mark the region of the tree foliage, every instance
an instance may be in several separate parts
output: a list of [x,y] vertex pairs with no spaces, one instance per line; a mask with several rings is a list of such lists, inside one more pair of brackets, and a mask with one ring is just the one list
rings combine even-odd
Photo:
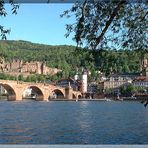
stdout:
[[[5,58],[6,62],[11,62],[13,58],[14,59],[22,59],[24,62],[29,61],[42,61],[46,62],[47,66],[55,68],[58,68],[62,70],[62,72],[58,74],[59,79],[60,77],[65,78],[70,76],[74,76],[75,72],[76,74],[76,69],[79,68],[79,73],[81,73],[83,69],[87,69],[91,71],[92,75],[92,77],[97,77],[98,75],[95,71],[100,71],[106,74],[107,75],[111,73],[135,72],[139,72],[140,63],[139,60],[140,56],[138,51],[134,50],[135,51],[125,50],[105,50],[93,51],[80,48],[81,49],[75,49],[75,47],[73,46],[59,45],[61,46],[54,46],[39,44],[37,44],[25,41],[0,41],[0,56]],[[148,53],[145,52],[145,56],[147,56],[148,58]]]
[[136,0],[133,2],[126,0],[112,0],[102,1],[90,0],[86,0],[83,2],[78,2],[74,4],[70,10],[65,10],[61,17],[65,16],[70,17],[75,15],[76,21],[75,23],[66,25],[67,32],[66,37],[68,37],[71,32],[75,32],[74,39],[79,47],[82,45],[94,50],[111,47],[113,49],[118,49],[116,48],[122,49],[126,48],[127,49],[134,49],[147,50],[147,32],[148,16],[147,18],[148,10],[147,0],[140,1],[142,0]]

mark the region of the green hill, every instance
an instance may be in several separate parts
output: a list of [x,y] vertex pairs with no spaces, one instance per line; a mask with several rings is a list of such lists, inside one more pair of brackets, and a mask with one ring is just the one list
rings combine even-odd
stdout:
[[21,60],[28,61],[45,61],[49,67],[54,67],[59,68],[63,70],[63,77],[66,77],[74,75],[76,68],[76,67],[89,69],[92,73],[93,77],[98,75],[94,72],[97,70],[100,70],[105,73],[109,75],[110,71],[121,73],[122,72],[138,72],[139,70],[139,62],[140,56],[139,52],[135,51],[123,50],[118,51],[116,50],[103,50],[94,52],[82,49],[76,50],[77,49],[73,46],[69,46],[65,45],[55,46],[40,44],[33,43],[26,41],[18,40],[20,41],[11,41],[9,40],[5,41],[1,40],[0,43],[0,56],[4,57],[7,61],[11,61],[14,58],[23,59]]

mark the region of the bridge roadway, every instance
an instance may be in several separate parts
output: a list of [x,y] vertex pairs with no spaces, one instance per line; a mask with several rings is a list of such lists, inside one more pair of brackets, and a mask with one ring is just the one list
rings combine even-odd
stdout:
[[76,99],[82,97],[82,95],[80,91],[72,91],[74,90],[70,87],[65,88],[54,85],[41,83],[33,83],[17,81],[5,80],[0,80],[0,85],[4,87],[7,91],[8,95],[8,100],[11,101],[21,101],[23,98],[23,92],[29,88],[31,88],[33,92],[35,92],[37,94],[36,99],[38,101],[47,101],[53,98],[53,93],[54,93],[58,95],[63,99]]

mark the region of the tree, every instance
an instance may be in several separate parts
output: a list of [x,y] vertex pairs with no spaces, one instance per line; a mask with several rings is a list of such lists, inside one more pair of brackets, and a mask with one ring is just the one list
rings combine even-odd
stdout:
[[95,50],[109,47],[114,48],[121,47],[129,49],[134,49],[147,50],[147,35],[146,37],[147,28],[146,26],[148,22],[147,13],[148,15],[148,6],[146,0],[135,0],[135,2],[133,2],[126,0],[110,0],[104,1],[86,0],[82,3],[78,3],[80,2],[75,3],[70,10],[66,10],[61,16],[61,17],[65,16],[70,17],[74,14],[76,19],[76,22],[72,24],[67,24],[66,26],[67,32],[65,36],[68,37],[71,32],[75,32],[74,39],[76,42],[78,46],[84,45],[85,46],[90,49]]
[[[2,39],[6,40],[6,35],[10,33],[10,29],[6,29],[4,26],[0,25],[0,35]],[[6,10],[4,6],[5,6],[5,4],[4,0],[0,0],[0,16],[2,17],[6,17],[7,15],[7,14]],[[18,11],[19,5],[18,4],[13,2],[13,0],[9,0],[9,4],[12,6],[11,10],[12,14],[16,14],[15,15],[17,14],[17,9]]]
[[18,77],[19,82],[20,81],[23,81],[24,80],[23,75],[20,74]]
[[134,86],[130,84],[130,85],[120,87],[120,93],[124,96],[132,96],[135,91],[135,87]]
[[[148,47],[147,40],[148,40],[147,36],[148,12],[148,6],[146,0],[136,0],[133,2],[126,0],[112,0],[102,1],[90,0],[86,0],[83,2],[78,2],[74,4],[70,10],[65,10],[61,17],[65,16],[68,18],[75,15],[76,21],[75,23],[66,25],[67,32],[65,36],[68,37],[72,31],[75,33],[74,38],[78,46],[87,46],[85,47],[92,50],[113,49],[118,49],[116,48],[124,49],[139,50],[142,58],[144,52],[140,51],[146,51],[147,53]],[[127,66],[123,68],[127,71],[129,70]]]

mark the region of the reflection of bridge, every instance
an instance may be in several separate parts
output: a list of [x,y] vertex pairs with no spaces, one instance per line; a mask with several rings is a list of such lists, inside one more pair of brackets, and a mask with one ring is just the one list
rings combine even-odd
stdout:
[[53,94],[55,94],[61,98],[64,99],[76,99],[82,97],[81,92],[77,91],[73,91],[72,88],[68,87],[68,88],[59,87],[54,85],[39,83],[35,83],[21,82],[6,80],[0,80],[0,85],[4,87],[6,90],[8,94],[8,100],[22,100],[22,98],[23,92],[29,88],[30,88],[37,94],[36,99],[36,100],[41,101],[47,101],[51,99],[52,99]]

